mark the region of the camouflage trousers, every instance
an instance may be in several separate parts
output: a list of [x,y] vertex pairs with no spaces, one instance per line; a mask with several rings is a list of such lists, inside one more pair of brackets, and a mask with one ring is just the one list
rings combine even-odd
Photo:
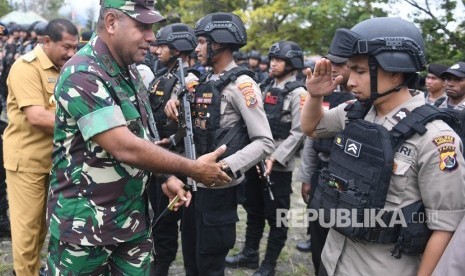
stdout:
[[152,269],[153,259],[151,252],[152,248],[152,242],[147,232],[147,236],[127,242],[110,245],[94,246],[85,246],[63,242],[50,235],[47,260],[47,275],[64,275],[68,276],[75,275],[90,275],[94,276],[107,275],[145,275],[149,276]]

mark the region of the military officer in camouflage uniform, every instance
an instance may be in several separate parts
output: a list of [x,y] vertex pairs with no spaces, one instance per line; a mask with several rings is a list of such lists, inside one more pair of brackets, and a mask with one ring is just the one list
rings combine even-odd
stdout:
[[[234,179],[225,186],[214,185],[210,190],[204,183],[198,183],[198,190],[195,196],[196,256],[198,275],[224,275],[224,259],[235,242],[235,227],[238,220],[237,211],[237,206],[242,196],[244,173],[273,151],[273,141],[269,125],[265,115],[258,85],[252,78],[253,74],[250,70],[240,67],[233,61],[233,52],[246,44],[247,40],[246,32],[242,20],[235,14],[219,12],[207,15],[197,22],[195,30],[198,40],[198,45],[196,50],[199,60],[203,66],[212,66],[214,71],[200,77],[199,84],[196,89],[194,103],[192,108],[195,146],[199,154],[213,150],[218,145],[227,142],[228,150],[224,155],[220,157],[223,168]],[[171,101],[167,106],[166,110],[169,117],[175,119],[177,111],[175,102]]]
[[[149,98],[153,114],[161,139],[168,138],[176,133],[178,128],[177,122],[168,119],[164,112],[165,106],[169,99],[176,99],[180,96],[181,90],[180,70],[185,70],[185,78],[186,88],[191,94],[198,83],[198,73],[192,70],[188,70],[187,58],[197,45],[197,39],[193,29],[186,24],[176,23],[164,27],[157,32],[154,44],[157,48],[156,54],[158,58],[158,62],[167,69],[166,73],[151,82],[150,89]],[[193,209],[192,205],[179,212],[170,212],[161,218],[153,228],[153,234],[155,266],[155,275],[167,275],[170,264],[175,260],[178,246],[178,222],[184,213],[184,217],[182,223],[182,239],[184,262],[187,271],[195,271],[195,259],[192,245],[195,239],[193,223],[188,221],[193,218]],[[149,189],[149,196],[156,218],[162,213],[168,204],[168,198],[157,183],[160,179],[153,177]],[[182,58],[183,62],[183,67],[179,69],[178,58]]]
[[[386,147],[380,154],[390,153],[390,167],[382,171],[390,177],[383,180],[386,186],[383,199],[376,197],[362,200],[375,200],[390,214],[396,210],[411,216],[398,216],[399,222],[371,227],[354,223],[332,227],[329,231],[321,258],[328,275],[431,275],[446,246],[465,213],[465,175],[462,142],[456,133],[442,120],[433,120],[425,125],[424,134],[416,133],[399,145],[396,152]],[[337,175],[330,176],[330,182],[321,181],[318,185],[327,195],[317,195],[317,191],[311,205],[318,202],[317,197],[321,196],[329,206],[340,206],[337,200],[332,202],[336,195],[347,202],[363,193],[363,184],[359,179],[369,180],[370,173],[378,169],[371,165],[376,158],[366,159],[367,142],[359,143],[360,139],[379,140],[375,135],[356,127],[363,124],[372,128],[376,124],[379,129],[390,130],[415,109],[425,105],[424,94],[418,91],[409,91],[409,87],[418,77],[417,72],[425,69],[426,62],[424,42],[419,30],[413,23],[397,18],[380,17],[366,20],[349,29],[337,29],[329,50],[333,55],[349,58],[350,75],[348,83],[357,100],[350,105],[346,103],[324,112],[322,108],[323,97],[332,93],[343,77],[332,80],[330,60],[324,59],[317,61],[313,74],[307,69],[307,89],[309,93],[302,111],[302,127],[305,134],[321,138],[338,135],[332,146],[329,167],[339,165],[339,170],[353,170],[355,177],[341,180]],[[413,213],[407,210],[410,205],[419,203],[423,206]],[[346,229],[362,235],[351,238]],[[376,218],[372,215],[363,218],[373,223]],[[354,127],[357,133],[345,136]],[[363,119],[350,121],[349,115]],[[333,158],[335,152],[340,153],[337,160]],[[379,183],[369,183],[371,188]],[[424,213],[424,219],[417,218]],[[337,215],[332,221],[338,221]],[[344,180],[349,182],[344,187]],[[331,182],[336,184],[331,188]]]
[[[134,64],[142,61],[154,39],[152,24],[164,19],[153,7],[153,1],[136,1],[103,0],[95,37],[86,45],[64,67],[55,89],[57,105],[53,158],[48,208],[48,216],[50,228],[50,239],[47,262],[49,275],[150,275],[152,242],[150,238],[148,209],[145,189],[149,179],[149,172],[175,173],[191,177],[202,183],[223,185],[231,180],[215,160],[225,151],[225,146],[195,161],[173,154],[154,144],[158,139],[158,133],[151,113],[146,90]],[[183,190],[183,184],[171,177],[166,184],[166,191],[170,197],[179,196],[180,200],[175,208],[190,201],[190,194]]]

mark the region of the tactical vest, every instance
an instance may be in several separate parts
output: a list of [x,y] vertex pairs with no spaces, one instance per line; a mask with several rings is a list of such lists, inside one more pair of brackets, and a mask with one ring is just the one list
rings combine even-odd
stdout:
[[[325,220],[329,221],[330,209],[345,209],[350,211],[349,218],[352,223],[346,227],[333,227],[337,231],[350,238],[383,244],[394,243],[395,247],[392,252],[393,256],[400,258],[402,253],[410,255],[416,255],[423,252],[431,233],[425,223],[415,223],[409,220],[414,215],[425,211],[421,201],[412,204],[401,209],[408,227],[397,224],[391,227],[383,227],[377,223],[372,224],[365,222],[366,210],[374,212],[367,219],[371,219],[382,211],[381,220],[389,226],[392,217],[399,214],[382,210],[384,208],[389,187],[394,161],[394,154],[401,145],[414,134],[423,135],[427,130],[425,125],[433,120],[440,119],[450,124],[457,124],[457,120],[452,116],[430,105],[424,105],[415,109],[389,131],[381,125],[369,122],[359,118],[358,102],[347,106],[349,122],[341,133],[336,136],[332,145],[330,159],[328,168],[321,171],[317,189],[310,207],[317,209],[323,209]],[[354,225],[354,222],[364,225]]]
[[[254,73],[247,69],[239,66],[232,69],[222,74],[218,80],[212,81],[205,81],[212,74],[204,74],[199,80],[199,84],[196,89],[192,111],[194,139],[198,156],[211,152],[217,148],[222,139],[228,132],[232,128],[220,128],[220,121],[221,95],[223,89],[230,83],[235,81],[240,75],[247,75],[252,77]],[[247,130],[245,124],[241,122],[244,126],[236,134],[227,145],[227,151],[223,154],[221,158],[231,155],[245,146],[250,143]]]
[[284,101],[287,95],[294,90],[300,87],[305,87],[304,83],[300,81],[294,81],[286,83],[284,89],[275,88],[270,88],[270,85],[265,91],[264,104],[264,108],[270,127],[273,137],[276,140],[286,139],[290,133],[292,122],[281,122],[282,117],[291,113],[291,110],[283,110]]
[[[171,121],[168,124],[168,119],[164,111],[165,106],[168,101],[171,97],[172,92],[175,86],[180,79],[178,70],[172,77],[168,78],[164,75],[153,80],[149,87],[151,87],[149,95],[150,105],[153,113],[154,119],[157,125],[161,138],[167,138],[176,133],[178,127],[176,122]],[[192,73],[197,76],[199,75],[198,71],[192,69],[188,69],[184,68],[184,74],[186,77],[188,73]]]
[[[323,101],[329,103],[329,109],[331,109],[347,101],[354,99],[354,95],[352,93],[342,92],[336,92],[326,96],[325,96]],[[333,139],[331,138],[317,138],[319,139],[314,139],[313,144],[313,148],[319,153],[329,154]]]

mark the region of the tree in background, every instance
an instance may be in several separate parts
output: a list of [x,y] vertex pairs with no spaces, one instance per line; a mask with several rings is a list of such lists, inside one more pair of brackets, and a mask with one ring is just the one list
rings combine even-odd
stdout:
[[[441,63],[450,65],[458,61],[465,61],[465,56],[464,50],[465,48],[465,23],[462,17],[462,21],[457,22],[459,15],[463,17],[465,4],[465,0],[460,1],[450,0],[433,1],[433,0],[403,0],[413,8],[411,15],[414,20],[420,27],[425,38],[427,59],[429,63]],[[399,0],[392,3],[395,4],[399,3]],[[455,30],[449,29],[455,27]]]
[[5,0],[0,0],[0,17],[12,11],[13,10],[11,6],[10,5],[9,1]]

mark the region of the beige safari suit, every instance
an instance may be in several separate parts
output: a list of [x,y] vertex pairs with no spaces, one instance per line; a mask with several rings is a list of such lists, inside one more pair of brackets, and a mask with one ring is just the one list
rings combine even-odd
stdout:
[[[437,220],[428,222],[428,227],[433,230],[455,231],[465,213],[465,162],[462,156],[462,144],[459,137],[446,123],[436,120],[427,125],[428,131],[422,136],[416,134],[405,142],[395,154],[395,170],[392,175],[385,206],[387,210],[404,207],[421,199],[425,205],[426,217],[436,216]],[[394,248],[394,244],[374,244],[360,241],[356,242],[346,237],[333,229],[330,229],[322,255],[322,261],[329,275],[416,275],[422,256],[408,256],[404,254],[398,259],[392,257],[390,251]],[[345,103],[335,108],[325,112],[315,131],[317,137],[329,137],[333,136],[344,128],[346,121]],[[416,92],[415,96],[382,118],[376,118],[377,122],[389,130],[397,123],[396,116],[399,112],[405,109],[410,111],[419,106],[426,103],[423,94]],[[453,170],[441,170],[440,149],[445,146],[455,148],[457,167]],[[375,121],[376,111],[372,108],[364,119],[371,122]],[[440,139],[447,136],[452,139]]]
[[45,220],[45,212],[49,180],[49,174],[52,162],[52,136],[43,132],[29,123],[22,109],[28,106],[42,106],[54,112],[56,108],[53,93],[54,87],[59,74],[59,69],[55,67],[39,44],[35,49],[16,60],[12,67],[7,80],[9,91],[7,102],[7,111],[9,122],[4,134],[3,150],[4,166],[6,170],[6,178],[9,201],[14,263],[14,268],[17,275],[31,275],[36,276],[40,267],[40,251],[44,242],[47,231]]

